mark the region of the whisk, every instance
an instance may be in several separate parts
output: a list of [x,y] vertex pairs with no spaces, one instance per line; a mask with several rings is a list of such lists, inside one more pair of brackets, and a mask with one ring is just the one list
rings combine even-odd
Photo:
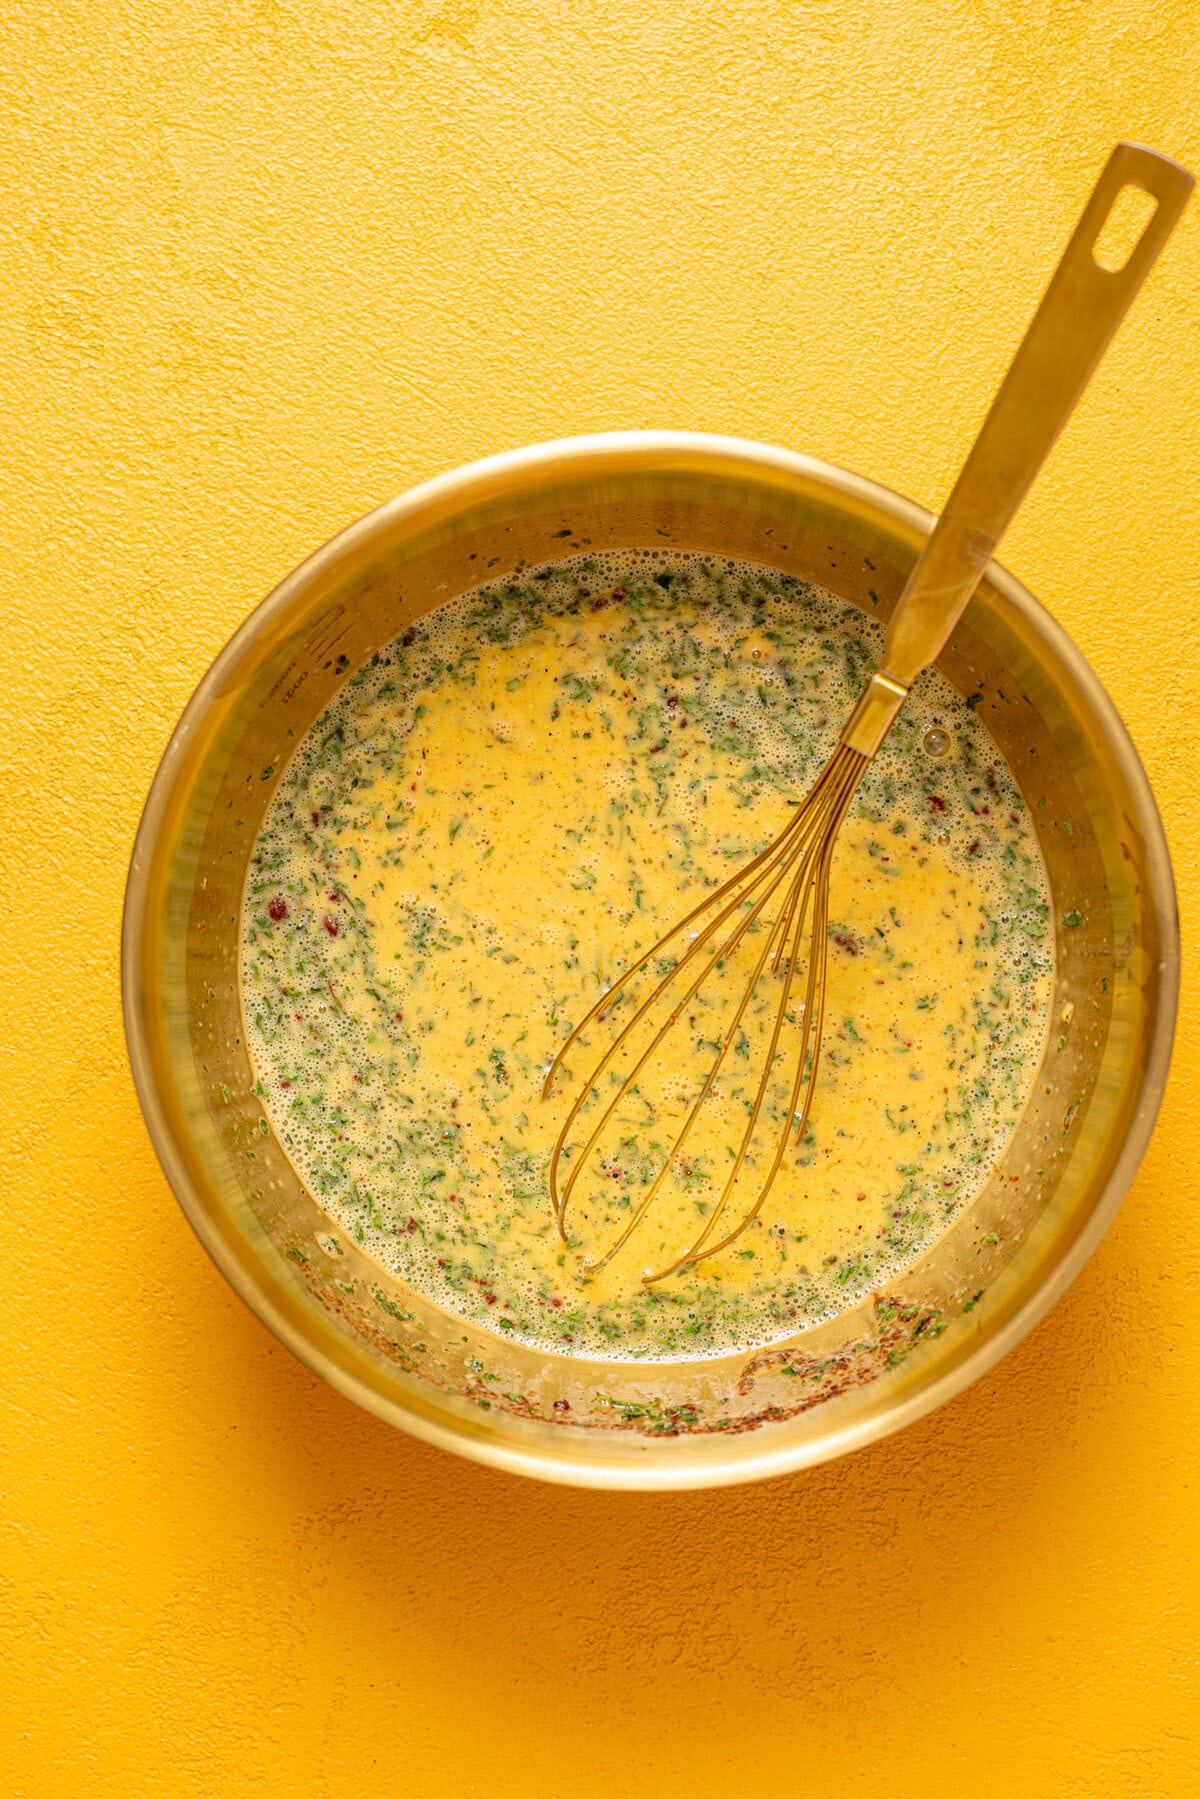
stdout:
[[[567,1241],[567,1212],[576,1184],[647,1068],[716,982],[728,987],[742,961],[751,970],[738,997],[729,999],[721,1032],[708,1046],[708,1063],[662,1160],[620,1233],[589,1272],[599,1273],[642,1224],[672,1170],[677,1170],[735,1049],[748,1055],[747,1021],[758,1019],[761,1061],[752,1099],[739,1096],[747,1118],[716,1203],[684,1252],[641,1279],[649,1286],[726,1251],[756,1219],[784,1160],[790,1136],[805,1138],[817,1080],[824,1015],[830,872],[837,834],[872,758],[890,730],[919,671],[938,657],[982,577],[987,563],[1187,202],[1194,178],[1173,160],[1139,145],[1119,143],[1106,164],[937,523],[899,598],[888,626],[882,666],[872,675],[818,781],[771,844],[704,899],[631,965],[575,1026],[547,1072],[542,1098],[548,1098],[573,1046],[633,998],[648,970],[652,982],[573,1101],[555,1143],[548,1176],[558,1232]],[[1157,203],[1132,250],[1115,268],[1097,242],[1124,188],[1140,189]],[[743,1184],[751,1196],[737,1216]],[[574,1138],[587,1132],[582,1148],[572,1154]]]

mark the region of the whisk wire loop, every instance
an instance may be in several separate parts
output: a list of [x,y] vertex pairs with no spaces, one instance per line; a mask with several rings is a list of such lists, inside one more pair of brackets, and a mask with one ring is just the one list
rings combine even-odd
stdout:
[[[650,1286],[730,1247],[758,1216],[778,1174],[793,1123],[797,1142],[803,1140],[815,1090],[824,1013],[826,942],[829,874],[836,832],[856,790],[864,764],[839,769],[823,834],[814,843],[811,864],[798,876],[787,906],[787,930],[798,908],[795,941],[755,1099],[737,1153],[716,1207],[688,1249],[670,1265],[642,1279]],[[803,1017],[789,1104],[785,1110],[770,1166],[754,1200],[736,1227],[713,1244],[708,1241],[726,1212],[752,1145],[779,1047],[779,1040],[792,1000],[799,958],[798,949],[810,903],[813,911],[812,935],[807,963]]]
[[[766,927],[765,939],[729,1024],[720,1034],[705,1075],[653,1179],[620,1234],[589,1272],[598,1273],[624,1246],[646,1216],[681,1155],[715,1085],[769,962],[772,973],[784,977],[755,1098],[718,1202],[690,1247],[669,1265],[642,1277],[649,1286],[727,1248],[756,1218],[782,1164],[790,1128],[795,1122],[798,1140],[804,1135],[816,1080],[823,1014],[829,871],[835,837],[869,759],[842,744],[837,749],[809,794],[775,841],[704,899],[628,968],[572,1030],[546,1076],[543,1092],[547,1097],[568,1054],[593,1024],[604,1019],[640,973],[710,912],[710,917],[634,1010],[571,1105],[552,1154],[549,1179],[552,1203],[560,1235],[567,1241],[566,1213],[573,1191],[623,1100],[715,968],[727,965],[783,886],[783,905]],[[801,962],[806,965],[798,1057],[790,1098],[767,1175],[742,1220],[715,1243],[709,1241],[725,1218],[750,1154],[771,1081],[785,1021],[791,1017]],[[562,1187],[559,1169],[586,1104],[600,1097],[600,1085],[636,1029],[665,1001],[670,1009],[599,1114]],[[681,994],[668,997],[676,980],[699,961],[701,967]],[[800,954],[807,921],[812,927],[807,956]],[[739,912],[743,914],[724,936],[721,929]]]
[[[560,1198],[557,1191],[557,1168],[552,1160],[551,1191],[559,1221],[560,1233],[565,1239],[564,1216],[573,1188],[608,1122],[686,1006],[690,1004],[709,973],[713,962],[728,957],[754,925],[804,846],[793,846],[784,862],[728,940],[710,952],[710,963],[700,969],[687,993],[677,1003],[608,1104],[584,1148],[576,1160]],[[599,1065],[590,1087],[576,1101],[560,1134],[560,1149],[588,1097],[642,1018],[646,1016],[690,957],[706,947],[722,922],[746,903],[747,892],[740,892],[717,916],[696,941],[689,956],[679,959],[628,1021]],[[734,1023],[737,1027],[752,989],[748,989]],[[758,885],[766,876],[760,875],[754,885]],[[657,1191],[657,1181],[650,1196]]]

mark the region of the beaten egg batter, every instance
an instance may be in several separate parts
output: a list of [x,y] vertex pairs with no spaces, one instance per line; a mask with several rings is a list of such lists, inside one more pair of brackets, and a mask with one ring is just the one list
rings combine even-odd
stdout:
[[[243,910],[242,992],[257,1089],[284,1147],[330,1219],[396,1274],[450,1310],[531,1342],[578,1355],[686,1357],[760,1345],[844,1309],[922,1252],[978,1192],[1012,1135],[1042,1055],[1053,972],[1048,884],[1016,784],[970,706],[935,672],[924,673],[844,821],[832,869],[824,1045],[809,1129],[790,1146],[760,1215],[731,1248],[651,1288],[640,1277],[686,1248],[717,1199],[755,1080],[753,1032],[730,1058],[717,1098],[633,1239],[597,1276],[589,1273],[654,1177],[688,1094],[687,1057],[716,1033],[703,1003],[689,1015],[681,1058],[633,1090],[579,1180],[561,1241],[546,1186],[550,1153],[574,1091],[570,1078],[544,1103],[541,1080],[569,1030],[633,959],[778,832],[825,762],[882,647],[881,629],[835,597],[765,567],[647,550],[564,561],[463,595],[410,628],[351,678],[304,738],[275,793],[255,846]],[[566,1075],[582,1080],[606,1047],[602,1034],[571,1055]]]

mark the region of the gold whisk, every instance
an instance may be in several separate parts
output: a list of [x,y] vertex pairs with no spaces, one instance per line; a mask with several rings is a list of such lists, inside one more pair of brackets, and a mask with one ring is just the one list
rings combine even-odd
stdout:
[[[620,1234],[590,1271],[599,1272],[636,1232],[687,1146],[735,1047],[750,1043],[743,1027],[748,1016],[764,1016],[765,1055],[740,1142],[716,1205],[686,1251],[642,1280],[652,1284],[727,1250],[757,1216],[781,1166],[792,1131],[800,1142],[808,1124],[818,1072],[823,1024],[830,871],[835,839],[864,773],[895,721],[917,673],[939,655],[978,584],[989,559],[1186,204],[1194,178],[1173,160],[1136,144],[1119,143],[1105,166],[947,502],[891,616],[881,668],[873,674],[818,781],[776,839],[641,955],[576,1025],[551,1064],[542,1092],[547,1099],[571,1048],[626,1000],[634,983],[656,963],[658,979],[619,1032],[570,1107],[551,1157],[549,1184],[555,1219],[565,1242],[567,1205],[621,1106],[667,1038],[712,981],[746,955],[753,968],[728,1023],[710,1047],[712,1060],[661,1163]],[[1116,267],[1100,236],[1124,188],[1141,189],[1156,205],[1136,242]],[[722,1231],[745,1170],[752,1170],[752,1199],[736,1223]],[[589,1134],[563,1183],[562,1166],[580,1121]],[[764,1116],[774,1128],[774,1143],[763,1158],[752,1153]],[[791,1081],[778,1080],[785,1028],[792,1044]],[[765,978],[778,983],[774,1010],[754,1004]],[[601,1097],[606,1075],[613,1093]]]

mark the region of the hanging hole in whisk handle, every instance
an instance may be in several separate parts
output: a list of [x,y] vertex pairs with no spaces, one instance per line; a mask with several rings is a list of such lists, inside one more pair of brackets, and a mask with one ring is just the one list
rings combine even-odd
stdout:
[[1087,272],[1117,288],[1135,292],[1179,218],[1194,186],[1194,176],[1174,159],[1140,144],[1125,141],[1117,143],[1098,181],[1063,260],[1065,265],[1075,261],[1079,277]]
[[1117,273],[1125,267],[1159,205],[1158,198],[1139,185],[1127,181],[1120,187],[1092,248],[1093,259],[1103,271]]

